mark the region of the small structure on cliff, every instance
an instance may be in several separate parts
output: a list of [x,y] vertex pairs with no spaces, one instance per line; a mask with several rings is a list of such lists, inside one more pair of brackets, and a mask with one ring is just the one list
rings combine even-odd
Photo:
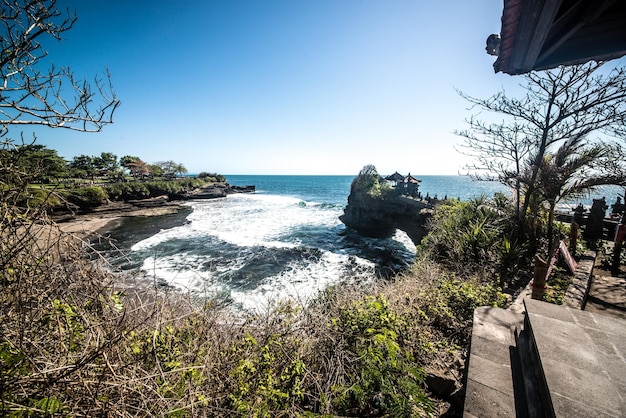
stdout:
[[[374,169],[361,172],[355,179],[352,184],[348,202],[340,219],[346,226],[365,236],[380,238],[387,238],[392,236],[396,229],[404,231],[417,246],[426,233],[426,224],[432,213],[433,205],[426,201],[410,198],[406,196],[418,197],[419,193],[418,189],[420,181],[412,176],[403,176],[397,173],[386,178],[381,178]],[[387,192],[378,187],[382,180],[388,184]]]
[[414,197],[419,197],[419,185],[422,181],[414,177],[409,173],[406,177],[397,172],[391,175],[384,178],[384,179],[390,186],[395,188],[399,195],[404,195]]
[[388,182],[392,187],[397,188],[400,183],[401,185],[404,180],[404,176],[399,173],[396,171],[395,173],[391,175],[384,178],[384,180]]

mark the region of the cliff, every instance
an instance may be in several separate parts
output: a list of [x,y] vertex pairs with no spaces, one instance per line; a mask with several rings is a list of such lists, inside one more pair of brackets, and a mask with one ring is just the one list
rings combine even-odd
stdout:
[[255,193],[255,186],[233,186],[227,183],[211,183],[213,184],[206,185],[188,192],[180,197],[185,200],[194,199],[211,199],[225,197],[229,194],[240,193]]
[[393,193],[385,193],[380,196],[373,197],[365,190],[353,187],[348,198],[348,203],[340,219],[346,226],[355,230],[361,235],[378,238],[387,238],[392,236],[396,229],[404,231],[417,246],[426,234],[426,223],[432,214],[433,206],[429,203],[424,201],[397,195]]

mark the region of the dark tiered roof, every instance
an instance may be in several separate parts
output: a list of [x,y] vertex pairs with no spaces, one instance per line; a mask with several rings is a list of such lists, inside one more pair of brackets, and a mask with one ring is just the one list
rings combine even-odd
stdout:
[[495,72],[503,72],[511,75],[552,68],[562,65],[571,65],[592,61],[605,61],[626,55],[626,1],[620,0],[504,0],[501,29],[499,36],[494,34],[489,37],[487,43],[487,52],[498,57],[494,65]]
[[385,180],[399,182],[404,180],[404,176],[400,174],[396,171],[395,173],[385,178]]

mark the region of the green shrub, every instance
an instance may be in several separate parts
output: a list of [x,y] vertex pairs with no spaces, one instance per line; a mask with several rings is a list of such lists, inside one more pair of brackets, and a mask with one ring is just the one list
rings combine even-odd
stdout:
[[294,353],[290,353],[283,338],[276,334],[272,334],[264,341],[260,343],[250,333],[246,333],[242,339],[232,346],[227,355],[239,359],[234,363],[235,367],[228,373],[233,385],[229,397],[235,410],[243,416],[258,417],[267,417],[276,415],[277,411],[283,411],[289,409],[290,405],[297,404],[304,398],[304,391],[301,385],[305,369],[304,362]]
[[368,165],[363,167],[359,174],[353,180],[351,184],[351,193],[357,192],[366,194],[373,198],[382,199],[391,195],[395,195],[394,191],[391,187],[380,184],[380,178],[381,178],[376,169],[373,165]]
[[221,174],[214,173],[200,172],[197,177],[204,180],[208,182],[225,182],[226,180],[225,176]]
[[547,289],[542,299],[547,302],[559,305],[562,305],[564,301],[567,289],[572,282],[573,277],[562,268],[557,266],[554,266],[547,283]]
[[29,187],[18,203],[21,206],[38,207],[51,208],[59,206],[62,204],[62,193],[54,191],[43,189],[39,187]]
[[183,179],[168,181],[133,182],[117,183],[106,186],[106,189],[111,200],[129,200],[142,199],[166,195],[171,199],[179,198],[183,194],[205,184],[206,180],[195,178]]
[[84,208],[91,208],[99,206],[106,202],[109,196],[107,192],[101,186],[88,186],[90,187],[85,187],[74,189],[70,192],[68,198],[70,202]]
[[125,200],[140,199],[149,197],[150,193],[145,183],[141,182],[121,182],[106,186],[107,193],[108,193],[111,200]]
[[443,264],[454,271],[478,274],[483,278],[498,278],[493,282],[503,285],[512,281],[518,267],[527,260],[528,248],[517,240],[511,237],[514,232],[512,225],[513,213],[502,195],[497,195],[492,200],[482,196],[468,201],[447,200],[436,207],[435,213],[429,224],[429,231],[418,248],[419,252]]
[[464,281],[450,276],[440,282],[429,303],[425,304],[423,310],[426,320],[446,334],[454,333],[456,342],[466,345],[470,336],[474,310],[481,306],[506,307],[507,297],[491,284],[482,284],[475,280]]
[[503,307],[506,303],[506,298],[497,288],[490,284],[480,284],[475,281],[462,281],[454,278],[450,278],[443,281],[439,288],[441,294],[446,301],[447,306],[453,316],[460,319],[471,319],[475,309],[481,306],[490,306]]
[[413,359],[412,354],[403,347],[403,336],[408,325],[401,317],[394,313],[383,294],[376,296],[367,296],[340,309],[338,317],[332,317],[328,326],[340,336],[336,350],[346,350],[351,357],[342,365],[346,370],[348,381],[333,387],[334,396],[333,403],[340,414],[361,416],[365,414],[374,414],[398,416],[423,416],[432,412],[432,405],[422,389],[424,375]]

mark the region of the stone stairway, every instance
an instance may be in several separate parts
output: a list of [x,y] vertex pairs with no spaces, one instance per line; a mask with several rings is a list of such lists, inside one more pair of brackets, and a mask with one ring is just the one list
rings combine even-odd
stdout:
[[626,417],[626,320],[555,305],[530,299],[524,299],[524,314],[491,307],[481,307],[475,311],[466,386],[464,417]]

